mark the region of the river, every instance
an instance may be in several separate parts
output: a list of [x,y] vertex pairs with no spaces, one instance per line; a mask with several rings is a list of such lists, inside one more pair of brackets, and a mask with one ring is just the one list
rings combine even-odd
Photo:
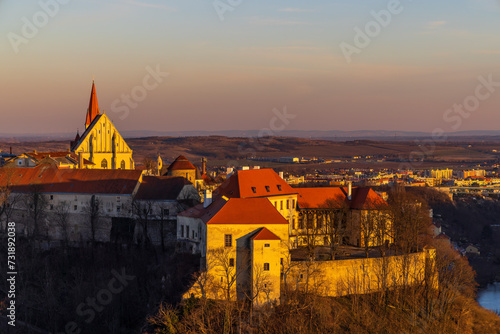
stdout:
[[479,291],[477,300],[481,306],[487,309],[500,313],[500,282],[496,282],[488,285],[486,289]]

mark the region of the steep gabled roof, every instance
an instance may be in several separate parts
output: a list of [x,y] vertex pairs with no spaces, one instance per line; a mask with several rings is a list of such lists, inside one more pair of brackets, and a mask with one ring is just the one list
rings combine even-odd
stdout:
[[179,216],[199,218],[207,224],[255,224],[259,225],[276,224],[288,224],[287,220],[282,216],[266,198],[235,198],[225,199],[220,197],[205,209],[202,204],[186,210],[180,213]]
[[40,165],[33,168],[0,168],[0,186],[4,186],[9,185],[14,192],[29,192],[33,190],[33,186],[37,186],[37,191],[48,193],[70,193],[93,194],[132,194],[140,180],[142,172],[133,170],[105,170],[83,169],[60,169],[51,165]]
[[251,237],[252,240],[282,240],[272,232],[265,227],[262,227],[256,234]]
[[341,208],[346,205],[349,205],[346,200],[346,196],[342,190],[338,187],[317,187],[315,188],[297,188],[298,194],[297,200],[300,209],[323,208]]
[[157,176],[144,176],[141,184],[135,198],[141,200],[176,200],[183,189],[187,185],[192,185],[192,183],[187,180],[183,177]]
[[226,181],[222,183],[220,187],[215,190],[214,195],[217,196],[225,196],[231,198],[248,198],[263,197],[294,194],[298,192],[289,185],[272,169],[255,169],[251,170],[240,170],[233,173]]
[[352,209],[365,210],[371,210],[376,209],[381,210],[388,209],[389,207],[386,201],[371,188],[363,187],[352,188],[352,200],[350,204]]
[[169,172],[171,170],[195,170],[196,168],[185,156],[181,155],[180,156],[175,159],[175,160],[168,168]]
[[298,194],[298,204],[300,209],[337,208],[341,208],[345,205],[351,209],[360,210],[383,210],[388,209],[388,204],[382,197],[370,188],[364,187],[360,187],[352,188],[351,199],[349,202],[347,192],[347,188],[333,187],[317,187],[315,188],[297,188]]
[[86,117],[86,124],[85,122],[86,129],[100,113],[99,111],[97,98],[94,81],[92,83],[91,93],[90,98],[89,105]]

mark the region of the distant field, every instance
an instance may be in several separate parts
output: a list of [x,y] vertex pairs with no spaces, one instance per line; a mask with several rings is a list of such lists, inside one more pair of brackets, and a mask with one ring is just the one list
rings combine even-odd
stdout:
[[[500,142],[474,142],[470,144],[458,141],[435,144],[435,147],[421,146],[415,141],[376,141],[362,140],[341,142],[335,141],[296,138],[274,137],[257,139],[215,136],[205,136],[201,137],[151,137],[126,139],[130,146],[134,151],[134,158],[137,164],[141,163],[145,157],[154,158],[160,153],[165,162],[170,162],[179,155],[184,155],[194,163],[198,165],[202,156],[207,157],[210,165],[258,165],[262,167],[277,167],[285,165],[270,162],[256,161],[248,161],[247,159],[254,156],[264,158],[293,156],[302,157],[316,157],[326,159],[349,159],[355,156],[375,156],[374,161],[384,156],[389,161],[381,162],[347,162],[317,165],[322,168],[340,168],[354,166],[362,168],[397,168],[401,164],[397,159],[406,159],[411,155],[415,157],[425,156],[425,161],[417,167],[434,167],[434,166],[471,164],[498,161],[500,154],[492,151],[500,149]],[[44,142],[26,142],[18,143],[0,142],[0,150],[7,152],[11,146],[15,154],[36,150],[43,151],[67,150],[70,146],[67,141],[48,141]]]

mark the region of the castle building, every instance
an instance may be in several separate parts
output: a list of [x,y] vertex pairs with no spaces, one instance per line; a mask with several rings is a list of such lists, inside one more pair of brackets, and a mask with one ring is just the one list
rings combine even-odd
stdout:
[[96,169],[135,169],[135,164],[132,155],[132,151],[104,111],[101,113],[98,106],[96,91],[94,82],[93,81],[88,109],[86,115],[85,130],[81,137],[78,132],[74,141],[71,141],[70,148],[72,152],[93,163]]

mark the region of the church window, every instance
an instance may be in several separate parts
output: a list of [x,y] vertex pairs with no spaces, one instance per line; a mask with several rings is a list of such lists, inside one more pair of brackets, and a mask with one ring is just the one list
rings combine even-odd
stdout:
[[122,159],[120,167],[121,169],[125,169],[125,163]]
[[108,168],[108,164],[106,159],[103,159],[101,163],[101,168],[106,169]]

